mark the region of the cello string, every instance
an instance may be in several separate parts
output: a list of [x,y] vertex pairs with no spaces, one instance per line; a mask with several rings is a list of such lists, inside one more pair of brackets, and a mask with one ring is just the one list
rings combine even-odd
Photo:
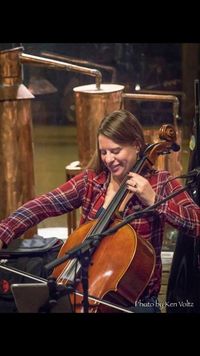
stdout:
[[[129,176],[125,176],[123,180],[119,189],[113,199],[105,210],[102,215],[96,222],[95,226],[92,227],[87,234],[85,239],[84,242],[91,234],[95,234],[97,235],[103,232],[104,228],[106,228],[117,208],[126,194],[128,193],[128,191],[126,187],[126,182]],[[63,279],[67,279],[74,280],[74,278],[72,278],[72,273],[74,273],[76,259],[72,259],[70,263],[65,266],[60,275],[56,280],[60,282],[65,280]],[[144,166],[145,161],[146,163],[146,158],[144,155],[141,159],[136,162],[131,171],[137,172],[141,171]],[[77,270],[78,273],[81,267],[81,266],[79,263]],[[71,277],[70,275],[71,272]]]
[[59,283],[63,283],[64,280],[73,281],[75,277],[75,273],[74,268],[75,270],[75,265],[77,262],[75,258],[73,258],[73,259],[69,261],[69,263],[65,266],[60,274],[57,279],[58,284]]
[[[121,202],[125,197],[128,192],[126,185],[126,182],[128,178],[128,176],[126,176],[123,180],[119,189],[113,199],[105,210],[101,217],[101,219],[99,219],[92,232],[92,234],[98,234],[102,233],[104,228],[108,225],[109,222],[116,210],[119,206]],[[138,160],[131,170],[133,172],[135,172],[140,173],[143,168],[146,161],[146,156],[144,156],[139,160]]]

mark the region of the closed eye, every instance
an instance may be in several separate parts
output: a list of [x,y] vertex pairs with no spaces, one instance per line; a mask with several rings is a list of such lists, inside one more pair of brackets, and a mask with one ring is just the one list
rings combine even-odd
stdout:
[[104,150],[100,150],[101,155],[105,155],[106,153],[106,151]]
[[[108,151],[112,154],[119,154],[121,150],[121,148],[117,148],[109,150]],[[107,154],[107,150],[100,150],[101,155],[106,155]]]
[[115,148],[117,149],[113,149],[112,148],[111,153],[116,154],[118,154],[121,150],[121,148]]

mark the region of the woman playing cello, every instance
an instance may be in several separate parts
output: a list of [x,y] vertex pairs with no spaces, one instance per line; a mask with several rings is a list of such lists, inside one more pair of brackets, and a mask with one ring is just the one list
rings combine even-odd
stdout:
[[[97,135],[97,150],[89,168],[85,169],[79,174],[57,188],[26,203],[1,222],[0,227],[0,248],[9,244],[12,240],[23,234],[26,230],[47,218],[67,213],[82,206],[82,213],[80,225],[100,218],[118,192],[122,183],[126,177],[126,188],[130,195],[129,199],[125,200],[120,213],[122,218],[151,205],[182,187],[178,180],[170,180],[171,176],[168,171],[157,171],[152,167],[145,170],[145,174],[140,174],[132,171],[132,168],[140,158],[145,148],[144,134],[141,125],[134,115],[125,110],[115,111],[104,118],[100,124]],[[161,284],[161,252],[165,223],[190,234],[191,238],[200,236],[200,209],[194,202],[187,192],[183,192],[156,208],[154,214],[133,220],[130,224],[140,238],[150,242],[154,249],[156,257],[154,269],[150,279],[139,297],[131,307],[135,312],[159,312],[158,296]]]

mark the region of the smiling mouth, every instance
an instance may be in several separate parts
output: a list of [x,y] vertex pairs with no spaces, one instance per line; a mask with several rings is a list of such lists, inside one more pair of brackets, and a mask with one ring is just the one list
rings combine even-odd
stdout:
[[116,165],[118,166],[109,167],[109,169],[113,172],[117,171],[120,167],[120,165]]

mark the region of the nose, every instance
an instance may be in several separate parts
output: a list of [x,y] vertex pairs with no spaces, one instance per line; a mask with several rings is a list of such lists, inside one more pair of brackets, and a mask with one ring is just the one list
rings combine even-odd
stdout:
[[105,158],[106,165],[107,163],[108,165],[113,162],[115,158],[113,154],[109,152],[107,152]]

